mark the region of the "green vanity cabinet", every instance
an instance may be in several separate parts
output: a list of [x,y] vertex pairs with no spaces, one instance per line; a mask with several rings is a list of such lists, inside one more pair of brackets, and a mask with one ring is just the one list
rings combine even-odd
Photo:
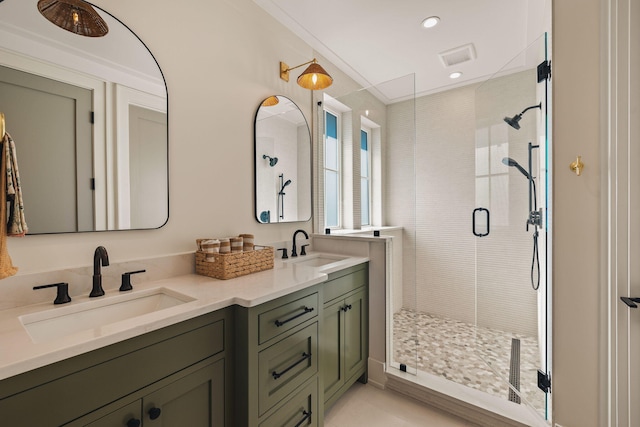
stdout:
[[[111,345],[0,381],[0,419],[3,425],[26,426],[94,425],[125,426],[133,419],[131,426],[136,426],[135,419],[142,420],[141,426],[182,426],[186,425],[219,426],[234,426],[231,400],[233,377],[232,309],[224,309]],[[160,416],[152,422],[148,415],[152,405],[160,410]],[[192,422],[185,413],[196,409],[195,418]]]
[[366,382],[368,351],[368,265],[367,263],[330,275],[329,279],[323,286],[323,330],[320,341],[321,347],[321,368],[324,390],[324,402],[327,409],[357,380]]
[[322,425],[323,414],[319,407],[318,391],[319,333],[321,325],[320,298],[318,287],[314,286],[251,308],[236,307],[236,379],[235,410],[237,427],[259,427],[291,425]]
[[187,426],[194,427],[225,426],[224,402],[225,360],[220,359],[214,362],[201,363],[193,368],[188,368],[134,394],[94,412],[89,415],[67,425],[69,426],[110,427],[122,426],[127,427],[146,426],[169,427],[180,427]]

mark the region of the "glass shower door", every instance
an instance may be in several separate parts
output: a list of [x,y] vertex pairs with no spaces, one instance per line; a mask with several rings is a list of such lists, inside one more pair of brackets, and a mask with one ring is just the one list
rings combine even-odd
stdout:
[[548,278],[546,273],[548,192],[548,133],[547,129],[548,81],[545,77],[546,53],[546,36],[543,36],[491,78],[477,88],[475,100],[476,120],[475,210],[472,217],[472,231],[475,236],[476,266],[476,308],[474,353],[488,366],[490,374],[482,377],[486,384],[477,387],[512,404],[533,408],[540,417],[548,419],[547,395],[538,386],[539,369],[544,375],[548,372],[547,301]]

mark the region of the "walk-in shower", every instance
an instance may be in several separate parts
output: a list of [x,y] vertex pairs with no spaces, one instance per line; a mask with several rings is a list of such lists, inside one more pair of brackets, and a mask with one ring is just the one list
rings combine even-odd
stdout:
[[387,157],[388,182],[415,183],[387,193],[389,225],[402,225],[404,231],[402,245],[402,278],[388,292],[388,386],[400,391],[407,386],[407,378],[422,387],[430,402],[448,407],[450,399],[458,399],[480,410],[474,416],[484,411],[497,412],[527,425],[546,425],[550,415],[548,388],[550,372],[550,320],[549,229],[550,199],[549,81],[543,71],[548,68],[545,34],[487,81],[389,105],[387,117],[389,139]]

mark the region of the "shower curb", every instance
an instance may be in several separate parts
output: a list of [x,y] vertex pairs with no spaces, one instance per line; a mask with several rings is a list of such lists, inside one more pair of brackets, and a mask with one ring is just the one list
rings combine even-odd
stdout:
[[[415,399],[421,402],[459,417],[476,425],[482,427],[521,427],[544,426],[548,427],[548,425],[540,420],[533,419],[531,414],[521,413],[519,418],[528,418],[528,420],[519,421],[449,395],[426,387],[416,383],[414,375],[400,372],[396,373],[387,372],[387,377],[386,388],[401,394]],[[521,405],[510,404],[522,409]]]

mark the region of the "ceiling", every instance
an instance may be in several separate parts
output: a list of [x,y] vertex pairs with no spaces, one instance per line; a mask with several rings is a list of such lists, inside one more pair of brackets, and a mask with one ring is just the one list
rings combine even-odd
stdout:
[[[309,0],[254,0],[257,4],[301,38],[320,54],[364,87],[377,86],[388,81],[415,74],[415,96],[421,96],[484,80],[499,71],[515,72],[538,64],[527,64],[524,54],[521,60],[513,60],[541,35],[550,23],[550,0],[325,0],[320,2]],[[445,65],[439,54],[462,48],[470,48],[472,59],[453,65]],[[385,84],[380,98],[388,104],[406,98],[406,90]],[[440,17],[440,24],[433,28],[425,30],[421,25],[422,20],[431,16]],[[463,72],[462,77],[453,80],[448,77],[454,71]]]
[[[164,83],[157,65],[146,48],[130,30],[114,17],[98,8],[95,9],[106,22],[110,30],[106,36],[97,38],[79,36],[59,28],[42,16],[37,9],[38,0],[0,1],[0,48],[5,48],[11,51],[18,51],[43,60],[61,65],[71,65],[75,68],[91,73],[91,67],[83,64],[82,58],[120,73],[133,73],[143,79],[150,79]],[[67,59],[73,56],[73,60]]]

